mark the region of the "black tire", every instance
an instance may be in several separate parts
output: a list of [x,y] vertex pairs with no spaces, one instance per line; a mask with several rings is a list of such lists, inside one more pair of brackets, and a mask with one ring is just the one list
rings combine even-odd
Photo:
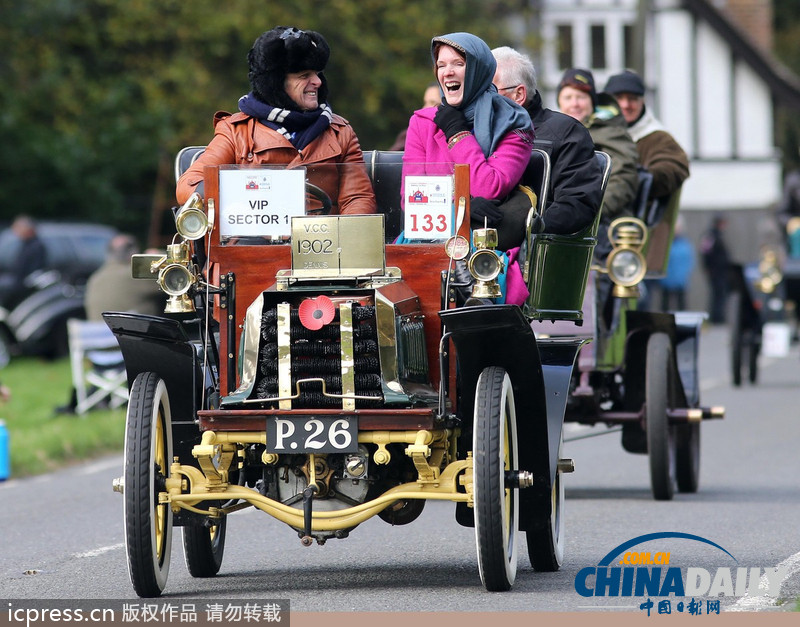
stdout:
[[646,361],[645,417],[652,493],[656,500],[669,500],[673,498],[675,482],[675,429],[670,426],[667,414],[669,398],[671,362],[671,346],[669,336],[664,333],[654,333],[648,339]]
[[125,445],[124,515],[129,576],[137,595],[141,597],[158,597],[164,589],[169,571],[173,524],[172,512],[168,504],[158,504],[158,493],[164,490],[164,482],[168,476],[172,455],[171,417],[168,394],[164,382],[154,372],[144,372],[137,376],[132,386],[128,406]]
[[[563,509],[565,496],[561,470],[557,470],[554,484],[551,493],[551,510],[549,518],[544,527],[526,532],[529,559],[534,570],[541,572],[554,572],[559,570],[563,561],[564,551],[564,522]],[[559,447],[559,458],[563,444],[563,435],[562,443]]]
[[199,578],[214,577],[219,571],[222,564],[224,552],[227,522],[227,516],[222,516],[215,525],[208,527],[200,525],[188,525],[183,527],[183,542],[185,562],[190,575]]
[[727,303],[727,319],[729,326],[731,354],[731,366],[732,382],[734,386],[739,387],[742,380],[741,372],[742,366],[742,359],[744,338],[742,333],[743,327],[741,300],[742,297],[740,292],[734,292],[729,297]]
[[678,425],[675,428],[676,450],[676,477],[678,490],[683,493],[693,493],[697,492],[699,485],[700,451],[700,423],[695,423]]
[[488,591],[504,591],[510,589],[515,579],[517,566],[518,490],[506,487],[505,476],[506,471],[517,470],[516,422],[513,392],[509,378],[504,369],[497,367],[486,367],[478,378],[475,400],[473,443],[473,471],[475,530],[480,578]]

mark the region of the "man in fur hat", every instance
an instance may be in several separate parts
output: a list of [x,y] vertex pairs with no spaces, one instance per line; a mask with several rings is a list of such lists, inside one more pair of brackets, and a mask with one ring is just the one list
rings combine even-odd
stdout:
[[[202,193],[204,166],[228,164],[307,166],[309,180],[324,191],[332,202],[331,214],[359,214],[376,213],[375,197],[363,163],[363,156],[357,136],[347,121],[334,113],[328,103],[328,85],[323,71],[329,59],[331,49],[320,33],[280,25],[259,36],[248,54],[250,83],[252,91],[239,99],[239,112],[234,114],[219,112],[215,115],[215,134],[205,151],[178,181],[176,197],[182,205],[195,190]],[[325,167],[326,164],[353,164],[352,168]]]

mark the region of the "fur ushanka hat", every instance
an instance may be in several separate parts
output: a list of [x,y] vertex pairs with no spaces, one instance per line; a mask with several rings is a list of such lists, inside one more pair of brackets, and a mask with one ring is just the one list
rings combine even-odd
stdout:
[[[285,109],[298,110],[297,104],[289,98],[284,89],[284,82],[287,74],[307,70],[322,72],[326,66],[330,55],[330,48],[323,36],[315,31],[307,31],[285,26],[278,26],[264,33],[257,38],[248,54],[249,70],[249,78],[254,95],[264,103]],[[327,102],[328,90],[326,78],[321,74],[321,82],[318,99],[321,104]]]

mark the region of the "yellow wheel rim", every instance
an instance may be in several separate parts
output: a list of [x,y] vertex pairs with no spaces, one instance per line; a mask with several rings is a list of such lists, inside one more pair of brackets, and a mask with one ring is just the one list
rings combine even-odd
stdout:
[[[167,514],[167,504],[160,505],[158,501],[158,495],[155,485],[155,474],[153,478],[154,486],[154,514],[153,518],[155,526],[156,546],[156,552],[160,564],[163,561]],[[163,417],[159,407],[159,411],[156,417],[154,440],[154,460],[156,465],[158,465],[162,473],[166,475],[167,466],[166,453],[163,424]],[[151,472],[156,472],[154,467]]]

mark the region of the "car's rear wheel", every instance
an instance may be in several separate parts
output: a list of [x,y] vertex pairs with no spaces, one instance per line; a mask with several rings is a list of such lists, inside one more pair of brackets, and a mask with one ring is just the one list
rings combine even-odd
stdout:
[[165,383],[155,372],[144,372],[137,376],[132,386],[128,406],[125,445],[124,515],[126,534],[126,547],[130,579],[137,594],[141,597],[155,597],[160,595],[165,586],[169,570],[173,525],[172,512],[168,504],[160,504],[158,494],[164,491],[172,456],[171,418],[169,400]]
[[653,333],[648,340],[646,359],[645,417],[652,492],[656,500],[669,500],[673,498],[675,481],[675,433],[667,415],[671,366],[671,346],[669,336],[664,333]]
[[699,486],[700,446],[700,424],[696,423],[676,425],[675,429],[676,451],[676,476],[678,491],[686,493],[693,493],[697,491]]
[[[543,527],[526,531],[526,535],[529,557],[534,570],[542,572],[554,572],[560,569],[564,554],[564,524],[563,509],[565,497],[561,471],[557,469],[551,492],[551,507],[549,519]],[[559,458],[563,441],[562,435],[562,443],[559,447]]]
[[517,470],[516,421],[513,392],[509,377],[502,367],[486,367],[478,378],[475,400],[473,442],[474,469],[473,473],[475,529],[480,578],[488,591],[502,591],[510,589],[515,579],[517,567],[518,490],[506,486],[506,472]]
[[183,527],[183,542],[185,561],[189,573],[194,577],[202,578],[215,576],[219,572],[223,560],[227,522],[227,517],[223,516],[210,526],[196,525],[188,525]]

